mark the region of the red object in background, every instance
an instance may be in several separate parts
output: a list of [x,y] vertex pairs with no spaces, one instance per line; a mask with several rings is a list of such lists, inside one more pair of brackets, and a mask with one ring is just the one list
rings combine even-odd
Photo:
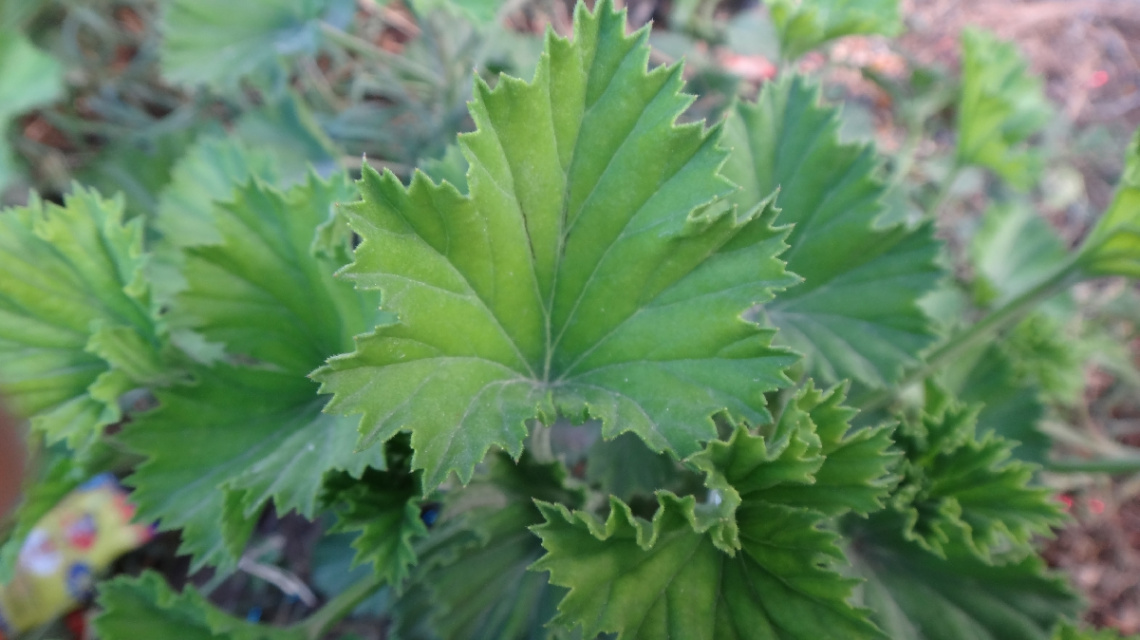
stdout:
[[1092,75],[1089,82],[1089,87],[1094,88],[1098,88],[1106,84],[1109,79],[1109,75],[1107,71],[1103,70],[1097,70]]
[[21,483],[24,474],[25,454],[25,447],[16,426],[16,422],[0,406],[0,517],[4,516],[18,502]]
[[84,640],[86,637],[87,624],[86,609],[77,609],[66,615],[64,619],[64,624],[75,640]]

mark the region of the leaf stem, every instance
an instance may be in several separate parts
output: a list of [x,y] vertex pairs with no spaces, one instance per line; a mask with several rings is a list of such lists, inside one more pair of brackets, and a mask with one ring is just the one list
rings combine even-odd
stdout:
[[953,184],[955,183],[963,167],[961,163],[956,160],[948,174],[942,182],[936,195],[927,210],[926,218],[931,220],[936,219],[941,209],[950,195]]
[[1108,458],[1100,458],[1084,460],[1080,459],[1047,460],[1042,463],[1044,470],[1057,473],[1094,473],[1123,474],[1140,472],[1140,457],[1132,456],[1130,457]]
[[310,640],[320,640],[330,628],[346,616],[362,602],[380,588],[384,582],[383,578],[371,573],[369,576],[355,583],[340,593],[314,614],[294,627],[301,629],[304,637]]
[[864,411],[880,407],[892,398],[898,390],[925,378],[965,350],[1018,321],[1041,301],[1052,296],[1074,283],[1079,277],[1079,262],[1074,258],[1062,265],[1052,274],[1030,289],[1017,296],[976,323],[951,337],[925,357],[922,364],[903,377],[895,387],[883,389],[864,397],[855,405]]

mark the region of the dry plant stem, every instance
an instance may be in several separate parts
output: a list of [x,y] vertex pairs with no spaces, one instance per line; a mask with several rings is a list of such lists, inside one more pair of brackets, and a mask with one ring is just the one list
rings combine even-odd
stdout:
[[297,624],[296,628],[302,629],[305,637],[314,640],[320,640],[336,624],[350,613],[362,602],[378,590],[383,584],[383,579],[371,573],[369,576],[355,583],[340,593],[314,614],[305,620]]
[[1053,274],[1029,290],[1016,297],[966,329],[952,336],[927,356],[922,364],[903,377],[894,387],[883,389],[867,395],[854,404],[863,411],[879,408],[891,400],[898,391],[924,379],[965,350],[990,337],[1015,323],[1044,300],[1071,286],[1079,277],[1079,263],[1073,259],[1063,265]]
[[435,71],[417,63],[405,57],[385,50],[368,41],[352,35],[326,22],[320,22],[319,26],[323,35],[345,48],[383,63],[393,69],[399,70],[426,82],[437,87],[445,81]]

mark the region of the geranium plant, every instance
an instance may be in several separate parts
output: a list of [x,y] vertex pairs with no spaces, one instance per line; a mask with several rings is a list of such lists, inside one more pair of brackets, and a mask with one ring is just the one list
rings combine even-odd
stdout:
[[[152,217],[128,217],[123,202],[77,186],[60,205],[36,201],[0,215],[0,389],[50,444],[48,480],[31,487],[0,561],[0,578],[11,573],[22,534],[62,494],[93,470],[126,463],[138,520],[179,532],[193,569],[235,570],[265,509],[336,519],[330,529],[355,535],[356,561],[371,571],[300,623],[284,628],[244,621],[217,608],[191,585],[177,591],[155,572],[101,583],[95,627],[101,638],[320,638],[375,590],[387,589],[393,637],[406,638],[1046,638],[1080,610],[1076,596],[1036,555],[1035,540],[1064,521],[1059,502],[1034,482],[1034,467],[940,376],[954,357],[1013,326],[1041,300],[1085,278],[1137,274],[1140,148],[1133,144],[1117,198],[1083,246],[966,327],[938,323],[919,304],[946,279],[931,221],[885,223],[880,160],[871,146],[840,142],[838,111],[822,104],[813,81],[790,73],[764,86],[756,101],[738,100],[717,123],[678,122],[690,105],[679,64],[650,67],[647,29],[627,33],[626,16],[607,1],[577,7],[570,39],[548,33],[532,79],[475,80],[470,131],[451,153],[405,180],[365,164],[357,184],[344,171],[285,185],[274,158],[240,141],[208,136],[176,167]],[[959,162],[1003,167],[1025,135],[982,79],[966,77]],[[781,2],[774,9],[789,59],[837,35],[879,28],[869,18]],[[207,72],[170,58],[183,79]]]

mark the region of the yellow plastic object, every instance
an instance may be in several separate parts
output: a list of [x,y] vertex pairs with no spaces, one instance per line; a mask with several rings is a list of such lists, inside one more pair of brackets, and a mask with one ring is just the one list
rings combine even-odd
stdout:
[[51,621],[84,602],[92,593],[95,575],[104,570],[120,555],[141,545],[153,536],[152,528],[131,524],[135,509],[113,476],[104,474],[92,479],[69,494],[40,520],[28,535],[21,548],[14,578],[9,584],[0,585],[0,640],[7,634],[19,633]]

